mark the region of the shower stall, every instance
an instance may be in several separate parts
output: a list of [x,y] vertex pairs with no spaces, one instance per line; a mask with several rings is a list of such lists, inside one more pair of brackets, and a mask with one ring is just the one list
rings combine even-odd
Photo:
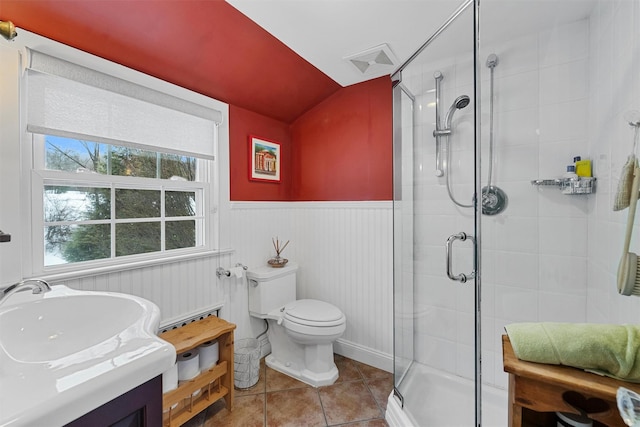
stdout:
[[[507,425],[507,377],[502,368],[502,334],[507,323],[540,321],[618,323],[640,322],[640,299],[618,295],[615,278],[626,222],[626,213],[612,213],[611,202],[622,167],[633,144],[633,131],[623,117],[630,110],[640,110],[640,3],[635,0],[482,0],[466,0],[393,75],[394,160],[394,390],[389,398],[386,417],[391,426],[449,427],[466,426],[501,427]],[[534,185],[560,178],[576,156],[591,160],[598,185],[590,194],[567,195],[559,187]],[[640,239],[633,243],[640,252]]]

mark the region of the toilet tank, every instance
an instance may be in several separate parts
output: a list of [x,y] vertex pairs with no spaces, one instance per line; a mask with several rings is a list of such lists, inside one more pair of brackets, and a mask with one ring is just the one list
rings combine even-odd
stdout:
[[268,266],[263,266],[250,269],[247,271],[249,310],[250,315],[263,318],[271,311],[283,307],[285,304],[296,300],[296,272],[298,268],[297,263],[289,263],[281,268],[275,268]]

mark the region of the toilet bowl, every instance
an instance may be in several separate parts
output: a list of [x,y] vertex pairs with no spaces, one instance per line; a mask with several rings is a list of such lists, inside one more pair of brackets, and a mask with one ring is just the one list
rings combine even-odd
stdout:
[[312,299],[295,300],[295,293],[297,264],[292,263],[283,268],[261,267],[247,271],[249,287],[249,310],[251,316],[267,320],[269,328],[267,333],[272,352],[266,359],[267,366],[316,387],[332,384],[338,377],[338,371],[333,359],[333,342],[343,334],[346,328],[346,317],[338,308],[326,302]]

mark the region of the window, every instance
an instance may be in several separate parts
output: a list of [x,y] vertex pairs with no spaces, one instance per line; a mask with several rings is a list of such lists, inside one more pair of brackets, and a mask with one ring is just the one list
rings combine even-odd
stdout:
[[187,100],[28,49],[23,82],[26,95],[26,116],[25,152],[31,152],[31,237],[33,257],[33,273],[78,271],[112,265],[207,252],[213,248],[215,224],[209,214],[216,188],[214,160],[218,125],[221,120],[221,112]]
[[42,200],[44,267],[78,262],[110,259],[147,253],[166,252],[203,246],[202,231],[204,227],[203,203],[206,185],[198,179],[198,165],[203,166],[207,161],[197,158],[61,137],[35,134],[34,139],[35,159],[42,159],[36,167],[42,182]]

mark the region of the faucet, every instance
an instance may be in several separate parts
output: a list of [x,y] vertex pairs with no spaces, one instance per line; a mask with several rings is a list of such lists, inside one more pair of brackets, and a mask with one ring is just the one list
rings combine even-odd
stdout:
[[26,279],[5,288],[0,292],[0,304],[8,298],[11,294],[24,290],[32,290],[32,294],[38,294],[50,291],[51,289],[50,285],[44,280],[40,279]]

